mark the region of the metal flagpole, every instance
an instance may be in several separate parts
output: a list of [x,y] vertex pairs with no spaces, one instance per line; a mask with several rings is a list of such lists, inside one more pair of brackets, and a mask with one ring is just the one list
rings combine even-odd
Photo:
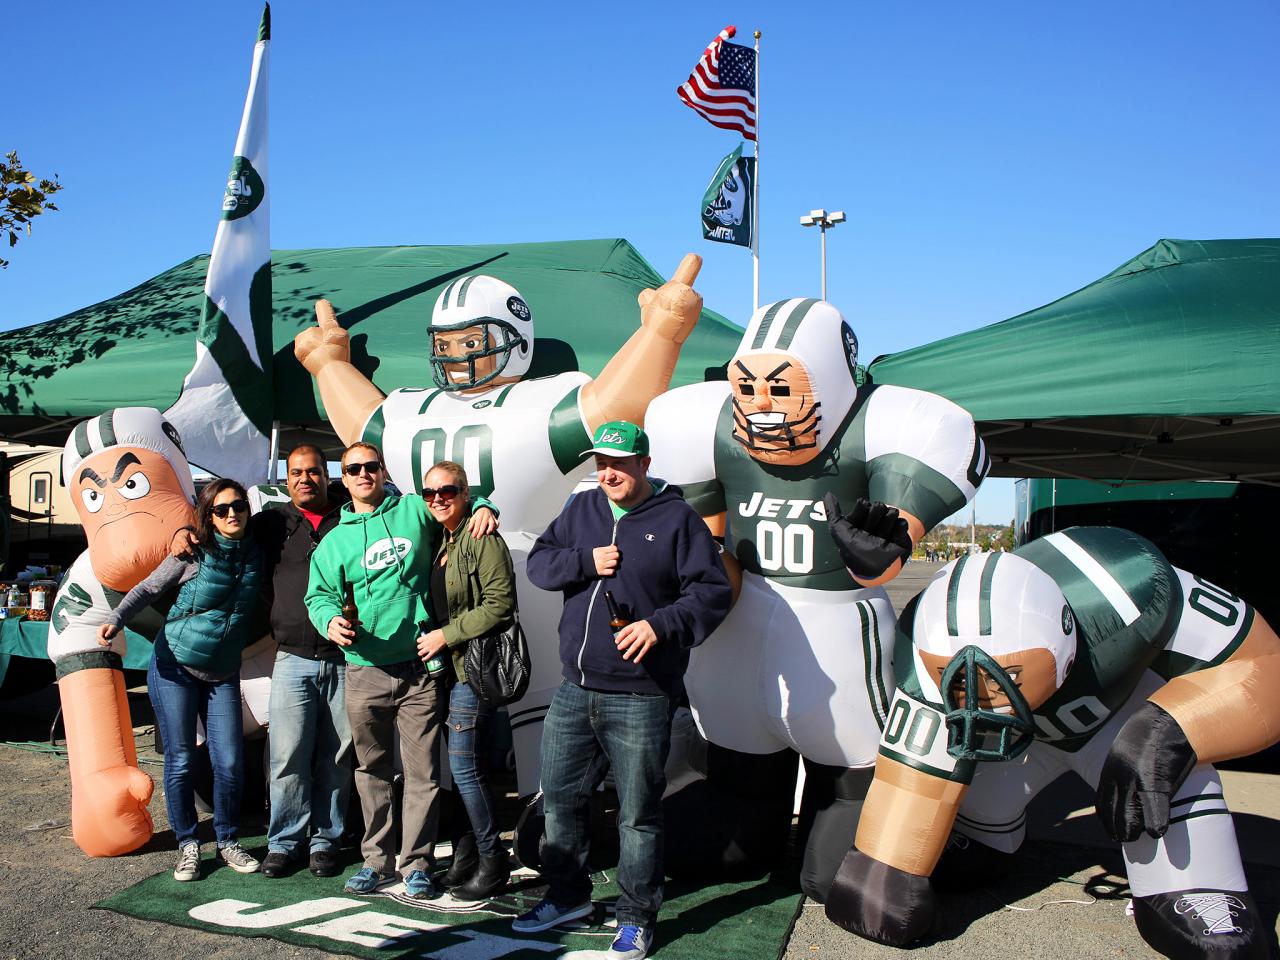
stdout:
[[760,84],[759,80],[760,46],[761,30],[754,30],[756,56],[755,61],[755,127],[754,155],[756,160],[753,187],[753,223],[754,227],[752,239],[753,265],[753,313],[760,307],[760,262],[759,255],[761,224],[759,199],[760,195],[759,151],[760,133]]
[[280,422],[276,419],[272,424],[269,446],[269,455],[266,482],[275,483],[277,479],[280,435]]

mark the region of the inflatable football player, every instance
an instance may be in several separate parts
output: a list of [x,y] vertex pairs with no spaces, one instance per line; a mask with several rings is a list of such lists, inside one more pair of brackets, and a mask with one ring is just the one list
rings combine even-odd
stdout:
[[851,840],[893,688],[890,651],[895,614],[880,584],[894,578],[924,532],[971,500],[988,464],[971,416],[945,398],[904,387],[855,385],[857,338],[837,309],[818,299],[790,299],[763,307],[754,314],[728,369],[728,381],[690,385],[657,397],[647,414],[655,474],[676,484],[716,531],[723,524],[727,554],[742,566],[742,587],[736,606],[715,633],[692,653],[685,683],[697,724],[710,743],[706,781],[671,799],[667,865],[681,872],[712,872],[767,863],[780,854],[788,838],[798,753],[806,767],[805,824],[813,816],[802,875],[805,892],[820,901]]
[[327,300],[316,303],[319,324],[295,337],[295,355],[315,377],[330,421],[344,444],[363,439],[382,449],[390,477],[404,490],[421,491],[424,474],[441,458],[463,464],[474,494],[489,497],[502,508],[502,533],[514,557],[521,619],[532,649],[532,674],[527,696],[509,707],[515,742],[520,794],[532,795],[538,788],[541,725],[559,678],[558,635],[560,597],[531,587],[523,571],[526,554],[583,476],[591,434],[600,424],[617,418],[641,422],[648,402],[668,387],[680,350],[700,315],[702,299],[692,288],[702,260],[689,253],[668,283],[640,294],[641,325],[594,380],[580,371],[527,379],[535,344],[534,317],[515,287],[488,275],[455,278],[439,295],[427,331],[434,388],[402,388],[385,396],[351,364],[348,338]]
[[[67,440],[62,457],[62,475],[88,539],[88,549],[73,562],[55,598],[50,617],[48,652],[55,664],[66,731],[72,790],[72,826],[75,842],[90,856],[117,856],[138,848],[150,839],[153,825],[147,807],[154,787],[149,776],[139,770],[123,679],[124,631],[119,632],[106,649],[98,643],[97,629],[128,592],[165,559],[176,531],[194,523],[194,484],[177,432],[154,408],[116,408],[78,425]],[[164,621],[157,614],[151,624],[130,623],[133,628],[152,633]]]
[[895,653],[898,684],[853,850],[845,858],[826,902],[827,915],[845,929],[884,943],[904,946],[929,932],[936,903],[930,879],[953,829],[965,840],[951,845],[942,861],[948,873],[976,878],[1016,852],[1025,837],[1025,807],[1038,791],[1069,770],[1097,789],[1097,810],[1109,834],[1122,845],[1139,933],[1165,957],[1266,958],[1268,934],[1249,893],[1221,783],[1210,763],[1253,753],[1280,740],[1280,638],[1247,602],[1192,574],[1173,567],[1151,542],[1122,529],[1080,527],[1055,533],[1008,553],[965,557],[945,567],[901,615]]

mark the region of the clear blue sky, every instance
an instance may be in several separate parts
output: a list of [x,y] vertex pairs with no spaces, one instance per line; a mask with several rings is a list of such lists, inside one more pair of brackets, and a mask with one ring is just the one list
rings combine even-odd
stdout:
[[[1280,228],[1276,91],[1280,89],[1280,6],[1273,2],[888,3],[548,4],[327,3],[281,0],[273,5],[271,128],[272,244],[277,248],[521,241],[626,236],[665,274],[691,249],[706,258],[698,285],[710,307],[743,324],[751,310],[751,261],[745,250],[702,241],[697,210],[706,180],[738,140],[702,121],[674,96],[704,46],[726,23],[762,31],[762,300],[818,293],[818,235],[797,222],[810,207],[844,208],[850,220],[829,234],[829,297],[856,326],[865,360],[1005,319],[1081,287],[1161,238],[1274,237]],[[38,220],[0,275],[0,329],[40,322],[113,295],[210,247],[243,101],[260,6],[257,1],[105,5],[78,0],[27,34],[0,124],[0,151],[15,149],[35,172],[62,176],[61,211]],[[999,480],[979,494],[978,520],[1005,523],[1012,515],[1012,484]]]

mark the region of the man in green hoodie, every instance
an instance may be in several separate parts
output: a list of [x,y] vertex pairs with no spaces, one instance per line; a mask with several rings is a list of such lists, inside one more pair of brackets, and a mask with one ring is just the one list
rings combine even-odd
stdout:
[[[322,540],[313,555],[305,602],[313,626],[342,649],[347,662],[345,699],[357,761],[354,781],[367,825],[362,843],[363,867],[345,882],[346,892],[367,895],[403,877],[406,895],[431,900],[439,895],[428,873],[438,822],[437,742],[447,700],[443,657],[423,663],[417,654],[417,639],[430,629],[432,614],[428,594],[431,564],[443,531],[420,497],[388,495],[380,450],[368,443],[355,443],[342,456],[342,481],[353,498],[342,510],[339,524]],[[399,858],[395,849],[393,733],[398,728],[404,781]],[[479,537],[496,529],[496,513],[488,502],[478,498],[470,532]],[[353,619],[343,614],[344,599],[353,600],[358,611]]]

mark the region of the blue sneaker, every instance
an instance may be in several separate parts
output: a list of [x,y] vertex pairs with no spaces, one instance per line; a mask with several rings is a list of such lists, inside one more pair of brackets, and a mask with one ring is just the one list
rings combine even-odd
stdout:
[[439,898],[442,894],[425,871],[419,869],[411,871],[405,878],[404,885],[406,895],[412,898],[422,900],[434,900]]
[[652,933],[648,928],[634,925],[621,925],[609,950],[605,955],[606,960],[642,960],[647,956],[652,944]]
[[394,874],[384,874],[365,866],[348,879],[344,886],[344,892],[356,894],[370,894],[395,882],[396,878]]
[[531,933],[540,932],[570,921],[590,916],[595,908],[589,900],[578,905],[565,907],[554,904],[550,900],[544,899],[534,907],[514,920],[512,924],[513,931],[521,933]]

